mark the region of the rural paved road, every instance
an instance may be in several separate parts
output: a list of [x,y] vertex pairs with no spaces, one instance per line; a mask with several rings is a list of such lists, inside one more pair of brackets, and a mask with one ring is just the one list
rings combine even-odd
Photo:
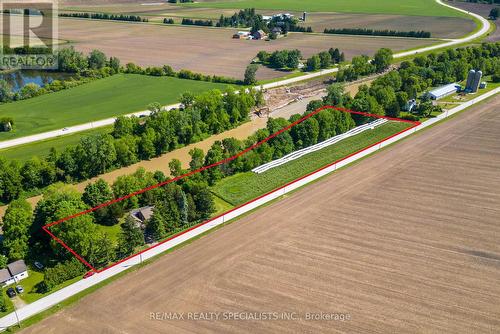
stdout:
[[[116,118],[109,118],[102,120],[96,121],[51,131],[0,142],[0,150],[21,145],[57,137],[60,136],[79,132],[113,124]],[[394,58],[400,58],[420,53],[439,49],[467,42],[471,41],[482,36],[487,33],[491,25],[489,21],[482,16],[445,4],[440,0],[436,0],[439,4],[467,14],[476,18],[482,23],[481,29],[471,35],[461,38],[452,40],[444,43],[409,51],[394,54]],[[294,78],[279,81],[263,85],[257,88],[268,89],[291,84],[314,78],[320,76],[337,72],[338,68],[328,69]],[[150,111],[139,111],[125,116],[132,116],[149,115]],[[164,107],[167,110],[179,107],[179,104],[175,104]]]
[[[496,97],[484,104],[366,159],[347,169],[340,171],[247,216],[120,279],[23,331],[23,333],[165,333],[326,333],[498,333],[500,329],[499,311],[500,280],[500,176],[498,172],[500,164],[500,99]],[[186,318],[190,312],[295,312],[300,320],[194,320]],[[350,314],[350,321],[305,320],[305,312]],[[162,318],[164,312],[183,312],[186,319],[177,321]]]

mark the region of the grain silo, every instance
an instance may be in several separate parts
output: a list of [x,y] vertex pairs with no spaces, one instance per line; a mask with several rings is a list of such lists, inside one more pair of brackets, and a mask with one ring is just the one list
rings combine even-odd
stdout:
[[474,93],[478,91],[480,83],[481,83],[482,75],[482,71],[476,71],[474,78],[474,79],[471,91]]
[[472,88],[476,72],[475,70],[471,69],[468,74],[466,83],[465,90],[470,92],[471,90],[472,92]]

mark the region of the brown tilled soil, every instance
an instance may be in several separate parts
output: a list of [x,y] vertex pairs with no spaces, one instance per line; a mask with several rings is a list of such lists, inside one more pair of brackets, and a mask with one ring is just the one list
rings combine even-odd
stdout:
[[[285,49],[300,49],[305,58],[331,47],[337,47],[344,51],[347,58],[361,54],[372,54],[381,47],[388,47],[396,50],[409,49],[436,43],[435,40],[404,39],[398,38],[359,37],[315,34],[292,33],[288,37],[269,42],[262,40],[258,41],[236,40],[231,38],[237,29],[168,26],[145,24],[136,24],[116,22],[67,19],[60,19],[59,24],[59,39],[72,41],[78,50],[88,52],[94,49],[99,49],[110,55],[120,58],[123,64],[133,62],[144,66],[169,64],[177,70],[188,69],[197,72],[242,78],[246,67],[260,50],[271,51]],[[283,72],[266,70],[258,72],[258,79],[266,79],[284,76]]]
[[[23,333],[322,333],[500,333],[500,243],[500,97],[488,102],[328,177],[168,255],[102,288],[70,307],[27,329]],[[165,320],[165,312],[294,312],[298,320],[224,320],[230,313],[220,314],[220,321],[188,320]],[[305,312],[349,314],[349,321],[305,320]]]
[[304,25],[312,27],[315,32],[323,32],[325,28],[362,28],[378,30],[417,31],[423,30],[431,32],[433,37],[442,38],[457,38],[467,34],[475,29],[475,25],[474,21],[464,18],[448,17],[434,17],[372,14],[371,15],[361,14],[332,13],[310,13]]

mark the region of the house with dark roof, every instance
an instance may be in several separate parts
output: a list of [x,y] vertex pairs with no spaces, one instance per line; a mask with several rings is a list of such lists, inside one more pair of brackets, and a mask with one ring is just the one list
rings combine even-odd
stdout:
[[259,30],[253,33],[254,40],[255,39],[263,39],[267,37],[266,33],[262,30]]
[[0,285],[5,286],[19,282],[19,281],[28,277],[28,273],[26,263],[22,260],[17,260],[7,265],[7,268],[0,270]]
[[139,228],[145,229],[145,225],[148,220],[150,220],[153,215],[153,212],[154,206],[146,206],[130,211],[129,215],[133,218]]

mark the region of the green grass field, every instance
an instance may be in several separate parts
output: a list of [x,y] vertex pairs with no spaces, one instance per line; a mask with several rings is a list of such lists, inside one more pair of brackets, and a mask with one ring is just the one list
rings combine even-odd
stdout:
[[326,12],[363,13],[372,14],[398,14],[402,15],[435,16],[462,17],[465,15],[452,9],[439,5],[433,0],[328,0],[317,0],[313,1],[293,0],[220,0],[216,1],[199,2],[192,4],[182,4],[185,6],[190,6],[210,8],[233,8],[237,9],[252,8],[267,10],[293,11]]
[[14,131],[6,133],[0,133],[0,140],[6,140],[39,133],[112,117],[144,110],[150,102],[159,102],[163,104],[172,104],[177,102],[178,98],[183,92],[190,91],[195,93],[215,88],[223,88],[227,85],[198,81],[186,80],[168,77],[157,77],[129,74],[119,74],[70,89],[26,100],[0,105],[0,117],[8,116],[13,118],[15,123]]
[[394,122],[389,122],[373,130],[364,132],[360,134],[346,139],[338,143],[307,155],[301,158],[284,165],[274,168],[261,174],[256,174],[252,172],[241,173],[225,178],[215,185],[212,190],[216,195],[233,205],[240,205],[268,192],[339,159],[377,142],[410,126],[408,123]]
[[82,138],[93,135],[103,133],[112,132],[112,126],[107,126],[85,131],[84,131],[68,135],[45,140],[1,150],[0,151],[0,156],[13,160],[24,161],[28,160],[32,157],[36,156],[43,158],[49,155],[51,148],[55,148],[59,153],[69,146],[74,146],[78,144]]

